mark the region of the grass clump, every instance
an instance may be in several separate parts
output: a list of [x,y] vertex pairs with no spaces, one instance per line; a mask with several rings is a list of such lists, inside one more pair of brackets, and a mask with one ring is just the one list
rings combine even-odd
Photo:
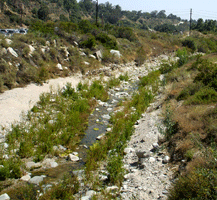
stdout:
[[129,79],[128,73],[126,72],[123,76],[122,73],[119,77],[120,80],[123,81],[128,81]]
[[122,157],[119,155],[111,155],[109,158],[109,160],[107,165],[107,169],[109,173],[109,175],[110,183],[113,184],[120,186],[121,186],[124,178],[124,170],[123,166]]
[[216,169],[202,168],[197,168],[187,175],[179,178],[175,185],[170,191],[169,198],[168,197],[169,200],[188,199],[216,199],[217,197],[217,186],[216,188],[217,182],[217,171]]
[[41,197],[39,198],[40,200],[55,199],[66,199],[71,200],[76,199],[72,196],[77,193],[78,193],[79,189],[79,182],[76,176],[67,174],[64,178],[59,184],[54,186]]

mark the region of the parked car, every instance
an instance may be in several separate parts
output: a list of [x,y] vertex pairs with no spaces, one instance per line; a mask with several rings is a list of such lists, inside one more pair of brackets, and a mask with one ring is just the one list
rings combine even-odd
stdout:
[[7,30],[5,29],[0,29],[0,33],[6,35],[7,35]]

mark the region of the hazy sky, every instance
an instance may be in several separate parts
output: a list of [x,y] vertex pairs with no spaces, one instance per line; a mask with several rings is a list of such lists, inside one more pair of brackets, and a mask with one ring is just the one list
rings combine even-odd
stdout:
[[166,10],[167,15],[171,13],[174,14],[183,19],[190,19],[190,9],[192,8],[193,13],[192,16],[193,19],[203,18],[204,19],[213,19],[217,20],[217,0],[164,0],[152,0],[148,1],[144,0],[98,0],[99,4],[107,2],[107,1],[113,5],[117,5],[117,4],[121,6],[122,10],[138,10],[136,11],[142,10],[142,12],[150,12],[155,10],[159,11],[162,10]]

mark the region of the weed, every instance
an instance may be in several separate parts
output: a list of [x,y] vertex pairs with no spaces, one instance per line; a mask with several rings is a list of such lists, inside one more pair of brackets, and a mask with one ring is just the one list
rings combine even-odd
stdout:
[[186,49],[186,48],[181,49],[183,50],[179,49],[176,54],[177,56],[178,57],[179,57],[178,63],[178,67],[182,66],[182,65],[186,64],[189,59],[188,53]]
[[213,102],[217,102],[217,93],[213,88],[209,88],[205,87],[203,88],[185,101],[186,106],[187,105],[194,104],[208,104]]
[[58,184],[54,186],[42,196],[38,199],[43,200],[61,199],[63,199],[73,200],[74,199],[73,195],[79,191],[79,182],[76,176],[68,174],[67,173],[64,177],[64,179]]
[[128,81],[129,79],[128,73],[126,72],[123,76],[122,73],[119,77],[120,80],[123,81]]
[[176,132],[177,134],[178,128],[178,123],[174,121],[172,117],[173,117],[173,114],[171,109],[167,107],[165,111],[165,116],[163,121],[164,127],[165,125],[165,130],[164,130],[160,128],[160,132],[165,135],[165,137],[168,141]]
[[185,176],[179,177],[179,178],[175,183],[173,187],[170,191],[168,199],[170,200],[187,199],[216,199],[217,197],[217,187],[216,189],[217,181],[217,171],[216,169],[202,168],[198,168],[187,175]]
[[113,77],[111,78],[110,78],[108,82],[107,87],[110,88],[117,86],[120,84],[120,79]]
[[122,184],[124,174],[124,170],[122,161],[122,157],[119,155],[113,155],[111,156],[110,157],[108,161],[107,168],[107,169],[109,173],[109,177],[111,184],[115,184],[116,185],[121,186]]

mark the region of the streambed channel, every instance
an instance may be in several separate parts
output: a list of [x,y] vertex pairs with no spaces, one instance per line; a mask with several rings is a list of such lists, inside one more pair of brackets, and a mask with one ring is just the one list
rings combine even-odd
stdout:
[[43,181],[43,187],[46,188],[54,183],[58,182],[59,179],[63,178],[65,173],[71,173],[74,171],[78,171],[83,169],[87,160],[87,152],[90,146],[92,145],[103,136],[106,132],[111,130],[112,126],[109,122],[112,113],[119,111],[121,107],[116,106],[126,99],[130,99],[132,95],[138,87],[138,82],[128,81],[121,81],[120,86],[108,90],[109,95],[109,99],[106,103],[99,100],[97,100],[98,103],[96,107],[89,117],[88,120],[88,127],[85,134],[76,150],[77,154],[78,152],[79,161],[76,162],[68,161],[65,159],[57,159],[58,166],[54,168],[42,169],[32,171],[31,177],[37,176],[41,176],[45,177]]

